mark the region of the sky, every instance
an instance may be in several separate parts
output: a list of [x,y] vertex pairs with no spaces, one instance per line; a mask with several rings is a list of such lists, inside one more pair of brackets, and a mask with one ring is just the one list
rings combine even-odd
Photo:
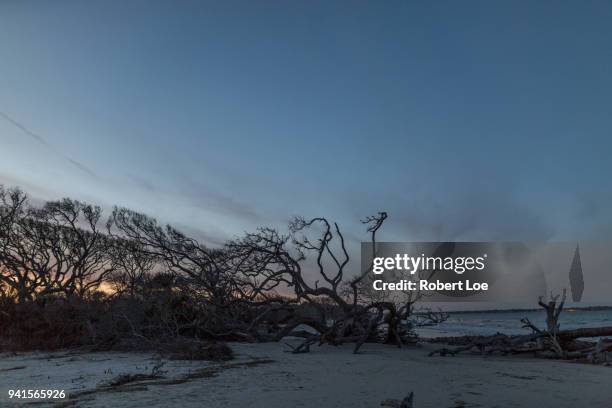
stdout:
[[283,226],[293,215],[324,216],[340,222],[352,243],[367,238],[358,219],[384,209],[390,215],[381,240],[609,240],[612,233],[612,135],[612,2],[420,1],[351,2],[335,1],[61,1],[46,2],[2,0],[0,4],[0,183],[21,186],[37,199],[53,199],[68,196],[105,206],[127,206],[170,222],[213,246],[260,225]]

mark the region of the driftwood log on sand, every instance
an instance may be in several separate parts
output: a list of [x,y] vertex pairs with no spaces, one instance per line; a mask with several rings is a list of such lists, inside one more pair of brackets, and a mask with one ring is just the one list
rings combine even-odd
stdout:
[[383,401],[382,401],[380,405],[384,407],[401,408],[414,408],[414,401],[413,403],[414,396],[414,392],[409,392],[411,393],[407,396],[401,401],[393,399],[387,399]]
[[[497,353],[506,354],[532,353],[538,356],[565,359],[585,359],[590,362],[607,364],[612,359],[608,353],[612,354],[612,339],[605,339],[604,336],[612,336],[612,326],[560,330],[559,317],[562,311],[567,292],[564,289],[561,300],[558,304],[559,296],[551,296],[549,301],[545,303],[541,297],[538,303],[546,313],[546,329],[541,329],[536,326],[527,318],[521,319],[524,328],[532,329],[532,334],[511,336],[499,333],[492,336],[466,336],[447,339],[446,343],[457,346],[453,348],[444,347],[433,351],[428,355],[452,356],[464,352],[475,352],[485,355]],[[600,338],[597,342],[581,340],[582,338]],[[444,338],[439,340],[444,343]]]

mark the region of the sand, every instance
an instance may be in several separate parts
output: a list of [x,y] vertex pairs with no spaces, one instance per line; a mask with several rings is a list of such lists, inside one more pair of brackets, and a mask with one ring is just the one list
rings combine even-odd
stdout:
[[378,407],[384,399],[400,399],[414,390],[416,408],[433,407],[612,407],[612,368],[530,358],[466,356],[446,357],[426,357],[431,345],[399,349],[390,346],[366,344],[359,355],[352,355],[350,347],[315,347],[310,354],[290,354],[284,344],[265,344],[232,344],[238,358],[227,363],[164,361],[164,380],[151,380],[115,388],[104,387],[109,381],[121,374],[148,373],[159,361],[150,354],[100,353],[83,354],[62,352],[44,353],[2,354],[0,360],[0,406],[22,406],[23,402],[7,399],[7,389],[64,389],[69,395],[77,395],[70,406],[65,399],[41,406],[120,407],[317,407]]

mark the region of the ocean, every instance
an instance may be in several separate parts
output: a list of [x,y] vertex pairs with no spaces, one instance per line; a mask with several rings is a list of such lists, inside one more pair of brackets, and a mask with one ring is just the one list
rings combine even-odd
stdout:
[[[522,328],[521,318],[527,317],[536,326],[544,329],[546,325],[545,320],[546,316],[544,310],[530,310],[528,311],[498,311],[476,312],[457,312],[451,313],[448,319],[439,325],[419,328],[416,332],[425,337],[476,335],[490,335],[500,332],[506,334],[528,334],[531,330]],[[562,312],[560,318],[560,330],[588,327],[612,326],[612,309],[594,310],[587,310],[567,309]]]

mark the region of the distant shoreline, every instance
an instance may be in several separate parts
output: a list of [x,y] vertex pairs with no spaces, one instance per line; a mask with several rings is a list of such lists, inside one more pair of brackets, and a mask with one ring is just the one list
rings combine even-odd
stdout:
[[[472,310],[450,311],[445,311],[445,313],[452,314],[467,314],[490,313],[502,313],[525,312],[533,312],[542,311],[542,308],[513,308],[509,309],[494,309]],[[564,308],[564,311],[591,311],[612,310],[612,306],[586,306],[584,307],[568,307]]]

